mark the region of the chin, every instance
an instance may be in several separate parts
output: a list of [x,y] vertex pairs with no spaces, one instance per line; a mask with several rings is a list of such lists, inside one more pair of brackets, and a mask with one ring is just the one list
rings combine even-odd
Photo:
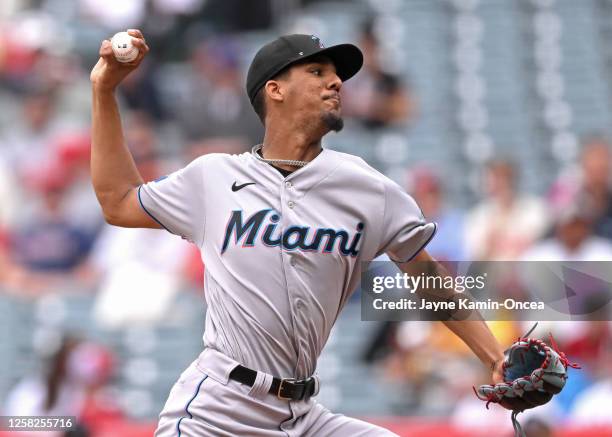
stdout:
[[344,122],[339,112],[325,111],[322,115],[322,120],[327,128],[332,131],[337,132],[341,131],[344,126]]

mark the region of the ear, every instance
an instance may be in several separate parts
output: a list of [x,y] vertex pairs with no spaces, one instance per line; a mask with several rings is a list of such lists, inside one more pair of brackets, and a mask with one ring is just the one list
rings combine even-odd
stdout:
[[284,88],[280,82],[275,80],[268,80],[265,85],[265,91],[269,98],[274,101],[280,102],[284,101]]

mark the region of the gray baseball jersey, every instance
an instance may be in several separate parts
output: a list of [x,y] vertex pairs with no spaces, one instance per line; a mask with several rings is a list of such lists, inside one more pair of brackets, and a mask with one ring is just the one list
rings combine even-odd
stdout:
[[436,225],[426,222],[415,201],[396,184],[355,156],[325,149],[312,162],[283,178],[279,171],[249,152],[238,155],[212,154],[200,157],[184,168],[163,179],[143,185],[138,193],[142,208],[167,230],[191,241],[200,248],[205,266],[205,296],[208,306],[204,336],[205,347],[217,350],[247,367],[281,377],[307,378],[315,372],[317,361],[340,311],[360,281],[361,261],[368,261],[385,252],[395,261],[407,261],[420,251],[435,234]]

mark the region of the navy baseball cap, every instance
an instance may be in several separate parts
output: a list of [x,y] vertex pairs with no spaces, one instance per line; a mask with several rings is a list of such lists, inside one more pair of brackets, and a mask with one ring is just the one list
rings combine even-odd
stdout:
[[324,55],[330,58],[335,65],[338,76],[344,81],[355,75],[360,69],[363,63],[363,54],[357,46],[350,44],[342,44],[325,47],[317,36],[302,34],[292,34],[283,36],[263,46],[256,54],[248,70],[246,85],[247,94],[252,103],[258,91],[271,79],[291,64],[304,60],[315,55]]

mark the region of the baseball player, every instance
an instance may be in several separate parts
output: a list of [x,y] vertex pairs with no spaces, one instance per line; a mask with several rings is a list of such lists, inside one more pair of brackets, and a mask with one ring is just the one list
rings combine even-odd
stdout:
[[[320,391],[316,373],[317,360],[339,314],[360,279],[361,263],[386,253],[404,269],[410,260],[433,261],[423,249],[435,234],[436,225],[425,220],[415,202],[399,186],[354,156],[322,148],[321,140],[328,132],[342,130],[340,91],[343,83],[357,73],[362,65],[362,52],[350,43],[326,48],[316,36],[295,34],[281,37],[259,49],[248,70],[246,91],[265,128],[263,143],[240,155],[212,154],[201,156],[182,169],[158,181],[143,183],[125,143],[114,91],[127,74],[136,69],[149,49],[140,30],[129,31],[141,53],[136,60],[123,65],[114,59],[109,41],[102,42],[99,61],[90,73],[93,89],[93,113],[91,165],[93,184],[107,222],[122,227],[163,228],[198,245],[206,266],[205,295],[207,306],[203,351],[174,384],[159,420],[156,436],[386,436],[395,435],[377,426],[330,412],[312,398]],[[503,351],[484,322],[445,322],[491,370],[493,382],[500,382]]]

